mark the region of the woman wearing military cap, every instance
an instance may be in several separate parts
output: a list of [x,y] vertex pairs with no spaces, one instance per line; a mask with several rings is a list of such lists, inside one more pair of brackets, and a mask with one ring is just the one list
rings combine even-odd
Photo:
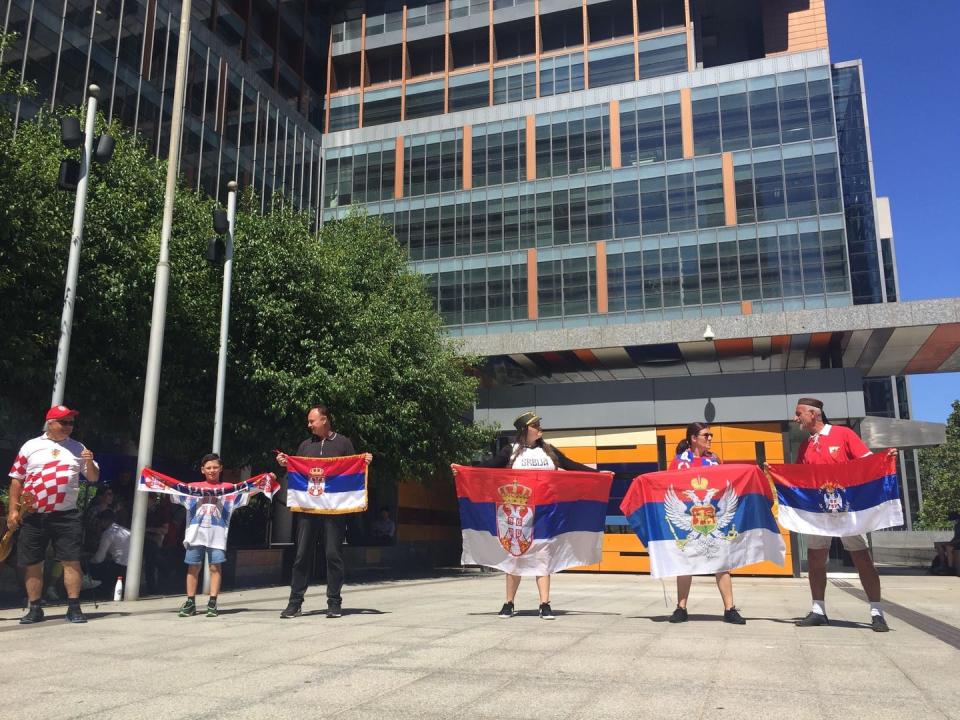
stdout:
[[[518,434],[512,444],[503,447],[499,453],[478,463],[479,467],[541,470],[557,470],[598,472],[595,468],[570,460],[558,449],[544,441],[540,417],[531,411],[522,414],[513,422]],[[515,614],[514,601],[522,576],[507,573],[506,578],[506,600],[498,616],[503,619],[510,618]],[[540,601],[539,610],[539,618],[553,620],[555,617],[550,606],[550,575],[536,577]]]

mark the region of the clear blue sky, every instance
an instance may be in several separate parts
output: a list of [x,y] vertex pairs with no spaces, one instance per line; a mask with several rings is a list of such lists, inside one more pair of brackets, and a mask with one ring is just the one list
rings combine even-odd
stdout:
[[[955,208],[960,207],[960,79],[956,51],[956,34],[960,24],[960,2],[953,0],[826,0],[831,61],[863,60],[877,195],[890,197],[902,300],[911,300],[960,296],[960,279],[957,271],[960,229]],[[910,380],[914,419],[942,422],[949,416],[951,400],[960,398],[960,373],[912,376]]]

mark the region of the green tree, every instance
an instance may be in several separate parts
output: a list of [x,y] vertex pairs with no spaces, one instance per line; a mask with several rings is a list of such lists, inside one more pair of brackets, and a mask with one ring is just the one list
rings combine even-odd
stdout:
[[938,447],[924,449],[919,453],[923,503],[918,516],[918,524],[925,529],[951,528],[954,523],[947,518],[949,513],[960,511],[960,400],[953,400],[952,411],[947,420],[946,427],[946,442]]
[[[460,356],[425,292],[422,278],[408,269],[404,252],[381,222],[359,214],[325,225],[319,239],[311,229],[309,216],[281,203],[269,215],[258,214],[256,197],[248,190],[238,211],[223,452],[229,464],[268,464],[272,447],[291,449],[304,434],[305,408],[321,400],[335,408],[337,427],[354,438],[359,448],[376,453],[375,477],[383,480],[426,479],[445,471],[449,462],[466,460],[488,442],[490,431],[466,422],[477,389],[471,359]],[[95,450],[134,453],[138,439],[149,326],[163,202],[165,165],[121,127],[111,126],[117,145],[111,163],[92,167],[66,389],[66,402],[82,410],[80,436]],[[6,341],[0,360],[0,426],[9,440],[35,430],[48,403],[57,346],[74,195],[56,190],[59,162],[69,152],[60,145],[57,117],[43,113],[14,127],[0,122],[0,315]],[[204,261],[213,201],[181,187],[177,197],[171,241],[171,279],[166,322],[155,456],[189,464],[209,449],[214,402],[222,273]]]

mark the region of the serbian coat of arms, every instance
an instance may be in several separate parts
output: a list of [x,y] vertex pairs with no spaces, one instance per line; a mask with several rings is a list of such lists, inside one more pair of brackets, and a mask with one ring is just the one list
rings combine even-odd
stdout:
[[534,508],[530,503],[532,489],[515,482],[499,487],[498,492],[502,501],[496,504],[496,515],[498,538],[504,549],[512,556],[521,556],[531,547],[534,537]]
[[849,511],[850,503],[845,497],[845,488],[828,482],[818,488],[821,494],[821,501],[819,505],[821,511],[827,513],[837,514]]
[[321,467],[311,467],[309,471],[308,484],[307,491],[309,496],[319,496],[323,494],[325,490],[325,470]]
[[[738,496],[729,482],[715,503],[713,499],[720,491],[715,488],[709,488],[707,480],[698,476],[691,481],[691,489],[683,491],[683,495],[691,503],[690,507],[677,495],[672,484],[667,490],[664,497],[665,516],[669,523],[678,547],[684,552],[694,556],[701,555],[709,558],[716,556],[724,544],[735,539],[739,535],[733,522],[739,500]],[[698,491],[703,491],[703,496],[698,495]]]

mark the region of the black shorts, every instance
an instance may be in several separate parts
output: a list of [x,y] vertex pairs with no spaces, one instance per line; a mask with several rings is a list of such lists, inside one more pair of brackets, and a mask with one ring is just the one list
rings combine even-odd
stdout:
[[25,513],[21,515],[21,525],[18,541],[18,564],[24,567],[44,562],[48,543],[53,542],[55,559],[59,561],[77,561],[81,560],[82,530],[81,515],[77,509],[44,513]]

